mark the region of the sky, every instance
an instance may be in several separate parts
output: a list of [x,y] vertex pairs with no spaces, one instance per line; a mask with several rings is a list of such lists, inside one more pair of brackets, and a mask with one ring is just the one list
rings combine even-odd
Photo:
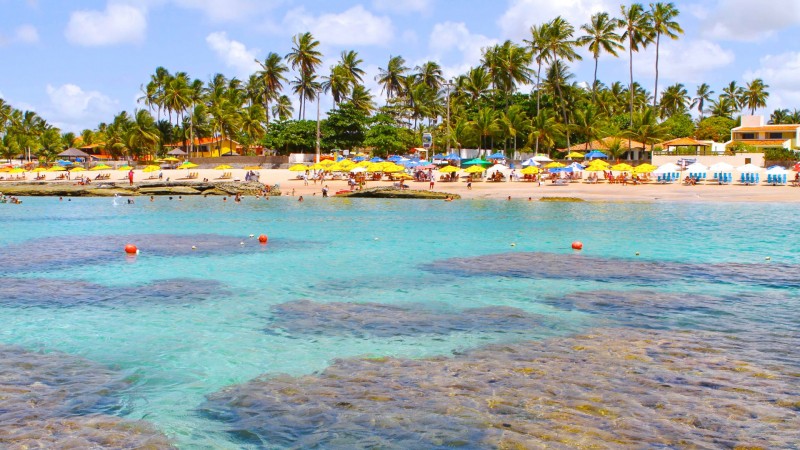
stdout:
[[[479,63],[482,48],[510,39],[518,43],[529,38],[530,27],[563,15],[578,30],[595,12],[604,11],[619,17],[620,1],[609,0],[313,0],[0,0],[0,97],[18,109],[33,110],[64,131],[77,131],[110,121],[117,112],[145,107],[136,101],[156,67],[163,66],[171,72],[183,71],[207,82],[215,73],[245,79],[258,68],[254,59],[263,59],[269,51],[284,55],[291,51],[291,37],[309,30],[319,42],[324,56],[320,73],[325,75],[343,50],[356,50],[364,61],[365,81],[380,106],[385,102],[374,78],[392,55],[402,55],[410,68],[431,60],[442,65],[446,77],[453,78]],[[684,0],[674,2],[681,14],[678,19],[685,32],[677,41],[661,41],[659,90],[678,81],[693,95],[698,84],[706,81],[717,94],[732,80],[740,84],[762,77],[770,94],[765,115],[777,108],[800,108],[800,0]],[[607,84],[628,80],[628,58],[625,52],[618,57],[600,57],[598,78]],[[634,54],[634,78],[652,92],[654,85],[655,45]],[[577,82],[592,83],[593,59],[584,49],[584,59],[569,66]],[[323,98],[322,111],[330,107],[330,98]]]

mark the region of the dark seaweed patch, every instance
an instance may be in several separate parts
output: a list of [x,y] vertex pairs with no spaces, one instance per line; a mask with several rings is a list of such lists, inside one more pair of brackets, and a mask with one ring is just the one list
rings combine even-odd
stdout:
[[215,280],[173,279],[163,280],[137,286],[115,286],[111,287],[87,282],[51,280],[52,279],[0,278],[0,306],[13,307],[68,307],[92,305],[108,306],[113,305],[146,305],[150,304],[173,305],[191,304],[230,293],[221,284]]
[[441,335],[459,332],[489,332],[520,333],[541,327],[544,322],[542,317],[516,308],[500,306],[473,308],[452,312],[436,311],[418,304],[398,306],[375,303],[353,303],[341,302],[319,303],[308,300],[299,300],[273,306],[271,324],[268,330],[273,333],[281,332],[293,335],[323,335],[369,337],[383,337],[425,335]]

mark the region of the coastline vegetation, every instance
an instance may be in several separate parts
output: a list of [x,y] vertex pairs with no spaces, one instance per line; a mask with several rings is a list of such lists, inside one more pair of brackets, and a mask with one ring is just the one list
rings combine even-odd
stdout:
[[[16,109],[0,98],[0,157],[9,159],[23,155],[50,162],[65,148],[94,146],[117,158],[163,156],[166,143],[187,142],[186,149],[193,156],[195,139],[213,137],[237,141],[249,155],[264,147],[278,154],[315,151],[317,131],[316,110],[320,96],[330,96],[334,105],[320,124],[322,150],[367,148],[380,157],[418,146],[423,133],[432,133],[435,148],[473,148],[519,150],[561,156],[557,149],[609,136],[629,138],[652,146],[666,139],[685,136],[726,141],[741,112],[753,113],[767,105],[769,86],[759,78],[741,86],[734,80],[717,93],[706,83],[699,84],[693,96],[681,82],[658,89],[659,49],[663,39],[678,39],[683,32],[678,20],[680,13],[673,3],[656,2],[648,6],[638,3],[621,6],[617,14],[598,12],[578,28],[561,17],[530,27],[530,37],[522,42],[507,41],[484,49],[481,63],[451,80],[445,79],[441,65],[432,60],[411,68],[401,55],[392,55],[374,78],[382,90],[375,94],[365,87],[363,61],[355,50],[343,50],[336,65],[323,69],[320,44],[309,31],[293,36],[291,50],[284,56],[271,51],[259,63],[260,69],[245,80],[215,74],[206,82],[159,66],[141,88],[141,109],[121,112],[110,120],[78,134],[61,131],[34,112]],[[601,54],[628,58],[630,79],[607,84],[596,78],[600,58]],[[639,52],[653,46],[656,51],[655,82],[652,92],[633,78],[633,68]],[[581,59],[579,48],[585,47],[595,60],[593,85],[577,83],[569,64]],[[770,123],[800,123],[800,111],[774,110]],[[622,158],[629,149],[626,140],[608,150],[612,158]],[[290,95],[300,100],[295,112]],[[386,104],[378,106],[374,94]]]

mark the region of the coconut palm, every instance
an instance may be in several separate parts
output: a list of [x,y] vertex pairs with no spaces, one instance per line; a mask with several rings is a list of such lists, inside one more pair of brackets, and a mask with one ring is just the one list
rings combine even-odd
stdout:
[[160,136],[156,124],[155,120],[147,110],[142,109],[135,111],[133,121],[126,123],[127,129],[127,146],[137,154],[154,154],[157,146],[160,140]]
[[321,85],[317,80],[316,74],[310,73],[306,74],[302,73],[292,81],[292,91],[299,96],[301,100],[300,111],[298,115],[298,120],[302,119],[305,120],[305,109],[304,104],[306,100],[312,101],[316,100],[318,92],[321,91]]
[[[629,85],[630,105],[630,122],[633,123],[634,105],[633,72],[633,52],[644,48],[653,41],[654,31],[651,25],[651,18],[649,13],[645,11],[643,6],[637,2],[627,7],[623,4],[621,7],[622,18],[618,20],[618,24],[624,30],[622,38],[628,42],[629,58],[629,69],[630,81]],[[629,142],[629,151],[630,149],[630,140]]]
[[766,102],[770,94],[765,90],[770,87],[765,84],[762,79],[758,78],[747,84],[743,91],[742,97],[743,101],[743,105],[750,109],[750,114],[753,115],[756,109],[766,107]]
[[280,121],[285,121],[291,118],[293,114],[293,106],[289,97],[285,95],[281,95],[276,101],[272,108],[272,115]]
[[555,139],[560,136],[563,130],[563,126],[557,123],[551,109],[542,109],[538,115],[532,118],[530,126],[529,142],[536,142],[543,147],[548,148],[549,155],[555,143]]
[[[263,62],[256,60],[261,68],[257,73],[263,84],[263,106],[265,111],[269,111],[270,102],[277,99],[283,88],[283,83],[287,82],[286,74],[289,68],[283,62],[282,58],[274,52],[269,52]],[[267,131],[269,127],[269,115],[265,113]]]
[[[530,40],[525,40],[529,47],[531,56],[537,63],[536,81],[537,99],[537,116],[540,112],[541,96],[541,72],[542,64],[547,57],[546,39],[549,32],[549,23],[545,23],[539,26],[533,25],[530,30],[531,38]],[[536,144],[538,147],[538,140]]]
[[643,110],[634,115],[634,119],[629,130],[623,131],[623,136],[631,138],[643,143],[651,145],[651,150],[655,143],[660,142],[668,137],[668,132],[665,126],[657,122],[655,115],[651,108],[644,108]]
[[582,25],[581,28],[586,34],[580,37],[576,40],[577,44],[583,46],[585,45],[592,54],[595,61],[594,76],[592,87],[592,102],[596,103],[597,73],[599,58],[603,51],[616,57],[618,55],[617,51],[625,48],[620,44],[621,38],[616,32],[618,22],[610,18],[609,14],[605,12],[601,12],[593,15],[589,24]]
[[480,147],[485,150],[486,147],[486,139],[491,136],[499,130],[499,122],[496,111],[491,108],[486,107],[478,110],[472,121],[470,123],[472,130],[481,138]]
[[340,104],[349,95],[351,87],[351,75],[348,69],[341,65],[331,66],[331,74],[325,77],[324,76],[321,85],[322,90],[327,93],[331,93],[334,104],[334,108]]
[[789,121],[791,114],[788,109],[775,109],[770,116],[769,124],[786,124],[793,123]]
[[305,117],[305,104],[307,99],[314,100],[316,94],[312,94],[313,99],[308,97],[310,82],[314,77],[316,69],[321,63],[322,53],[317,50],[320,44],[309,31],[294,36],[292,40],[293,44],[292,51],[285,56],[293,69],[298,70],[300,74],[298,78],[301,82],[302,86],[299,90],[296,85],[294,91],[300,95],[300,111],[299,116]]
[[359,67],[364,62],[359,57],[356,51],[351,50],[349,51],[342,51],[339,65],[343,67],[349,75],[350,82],[353,87],[363,83],[363,76],[365,75],[365,71]]
[[266,131],[264,125],[266,113],[262,106],[258,104],[254,104],[242,110],[240,114],[240,121],[239,123],[241,132],[247,136],[251,142],[259,140],[265,135]]
[[557,96],[559,109],[561,109],[564,128],[563,129],[567,143],[567,147],[571,147],[570,140],[568,108],[568,100],[564,93],[569,85],[569,81],[574,76],[569,72],[568,68],[562,61],[558,60],[553,62],[548,68],[546,78],[544,82],[544,86],[548,91]]
[[[562,108],[562,113],[565,127],[569,125],[564,99],[562,84],[559,79],[565,82],[568,77],[565,76],[567,69],[560,61],[571,61],[583,59],[575,50],[576,42],[573,38],[575,28],[560,16],[558,16],[547,24],[544,46],[546,50],[547,59],[551,61],[551,67],[548,72],[548,76],[557,89],[557,93],[560,99]],[[570,145],[570,138],[568,129],[564,128],[568,148]]]
[[585,150],[589,150],[589,143],[594,140],[598,139],[601,135],[605,126],[605,116],[597,110],[594,105],[588,105],[575,111],[575,120],[571,126],[572,130],[586,141]]
[[457,84],[459,90],[465,92],[469,97],[472,104],[474,104],[489,91],[490,81],[487,70],[482,66],[481,66],[471,68],[467,74],[459,78]]
[[525,135],[529,126],[530,120],[521,105],[511,105],[508,110],[500,114],[499,123],[500,127],[506,137],[513,139],[513,148],[514,152],[516,154],[518,137],[519,134]]
[[739,109],[734,100],[724,95],[720,95],[717,100],[711,100],[709,103],[709,111],[712,116],[721,117],[732,118],[733,116]]
[[444,78],[442,75],[442,68],[437,62],[429,61],[416,67],[415,70],[417,71],[414,75],[416,79],[416,82],[424,84],[433,91],[439,91],[444,83]]
[[695,96],[692,101],[690,108],[695,108],[699,111],[701,120],[704,118],[705,108],[704,110],[705,103],[709,101],[714,91],[712,91],[709,85],[705,83],[703,83],[697,87]]
[[654,93],[653,108],[657,109],[658,99],[659,58],[660,38],[662,34],[674,40],[678,39],[679,34],[683,34],[683,30],[675,19],[679,14],[678,10],[672,2],[666,3],[658,2],[650,4],[650,12],[652,23],[652,28],[655,33],[656,56],[655,63],[655,86]]
[[351,94],[350,102],[353,106],[367,115],[372,114],[376,108],[371,92],[361,84],[359,84],[353,87]]
[[396,96],[401,95],[402,91],[403,79],[408,69],[405,65],[405,60],[400,56],[391,56],[386,69],[380,68],[376,80],[382,87],[382,93],[385,92],[387,96],[387,101]]
[[739,111],[742,107],[744,103],[743,100],[744,89],[740,86],[737,85],[736,81],[731,81],[723,90],[720,96],[726,98],[734,108],[734,112]]
[[689,95],[683,84],[677,83],[666,88],[662,96],[660,107],[660,112],[659,116],[663,119],[674,115],[686,113],[691,100]]

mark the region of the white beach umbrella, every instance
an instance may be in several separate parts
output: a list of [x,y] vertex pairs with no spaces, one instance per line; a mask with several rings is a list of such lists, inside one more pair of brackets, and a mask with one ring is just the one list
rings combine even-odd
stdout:
[[656,174],[660,174],[677,172],[680,170],[679,166],[673,163],[665,163],[657,168],[653,173]]
[[538,167],[540,164],[532,158],[529,158],[521,163],[521,164],[523,167],[534,166]]
[[749,163],[742,166],[737,167],[736,170],[740,173],[758,173],[764,170],[762,168],[758,166]]
[[701,163],[694,163],[687,166],[686,170],[691,173],[699,173],[706,172],[708,171],[708,167]]
[[352,169],[349,171],[352,173],[362,173],[367,171],[368,170],[364,167],[356,167]]
[[543,162],[550,162],[553,160],[551,159],[545,155],[535,155],[532,159],[531,157],[532,160],[540,163]]
[[500,171],[501,173],[505,174],[510,171],[510,168],[502,164],[495,164],[487,169],[487,173],[492,173],[496,171]]
[[717,173],[725,173],[730,172],[733,170],[733,166],[727,163],[723,162],[718,162],[720,163],[716,163],[709,167],[709,171]]
[[784,168],[780,166],[773,166],[769,168],[766,171],[767,174],[778,175],[782,175],[787,173],[787,169]]

